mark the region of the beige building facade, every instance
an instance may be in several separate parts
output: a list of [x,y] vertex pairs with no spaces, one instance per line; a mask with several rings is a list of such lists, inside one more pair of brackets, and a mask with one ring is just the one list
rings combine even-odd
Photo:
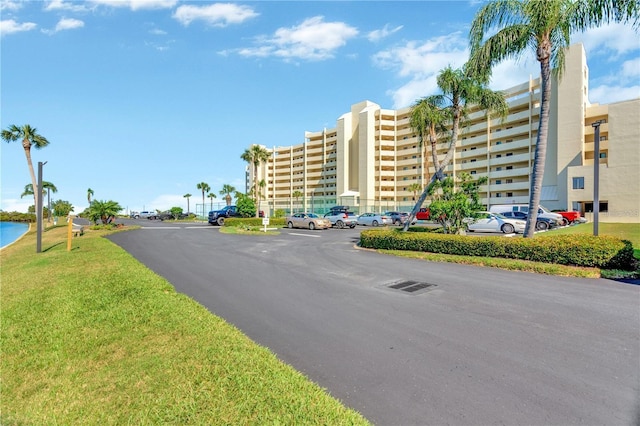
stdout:
[[[334,205],[349,205],[355,212],[397,210],[410,211],[414,204],[415,191],[427,183],[435,171],[426,148],[421,146],[409,123],[411,109],[384,109],[369,100],[351,106],[350,110],[338,118],[334,128],[305,133],[304,142],[296,145],[266,148],[272,156],[258,168],[258,179],[265,181],[260,208],[273,214],[275,210],[324,212]],[[589,217],[593,206],[594,158],[599,156],[600,192],[600,221],[640,223],[640,99],[605,105],[590,104],[588,100],[588,70],[584,48],[578,44],[568,49],[563,79],[553,82],[551,116],[541,204],[550,209],[577,210]],[[488,207],[495,204],[528,203],[531,173],[540,111],[540,80],[532,80],[504,91],[510,112],[505,120],[488,118],[483,110],[472,111],[460,133],[454,158],[445,173],[450,177],[465,171],[475,177],[486,176],[489,182],[481,188],[481,202]],[[600,154],[594,152],[595,128],[591,125],[599,120]],[[448,149],[448,142],[438,144],[438,157],[443,159]]]

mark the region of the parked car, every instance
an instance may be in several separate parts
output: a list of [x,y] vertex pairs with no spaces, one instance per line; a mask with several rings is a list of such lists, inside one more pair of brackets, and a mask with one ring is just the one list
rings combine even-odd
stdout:
[[357,216],[352,212],[344,212],[330,211],[324,215],[324,218],[328,219],[332,224],[334,226],[341,229],[347,227],[351,228],[355,228],[357,224]]
[[319,217],[316,213],[297,213],[290,216],[287,216],[285,220],[289,228],[307,228],[312,230],[315,229],[326,229],[331,228],[332,224],[328,219]]
[[468,230],[472,232],[478,231],[483,232],[502,232],[506,234],[514,233],[523,233],[525,228],[526,222],[521,220],[508,218],[499,213],[485,212],[478,212],[476,217],[467,219],[468,226]]
[[132,212],[130,216],[131,218],[138,219],[148,219],[152,220],[157,218],[157,213],[152,211],[142,211],[140,212]]
[[[397,225],[402,225],[406,223],[406,222],[409,218],[409,213],[406,212],[390,211],[382,214],[391,218],[392,224]],[[416,219],[414,219],[414,224],[416,223]]]
[[[501,214],[507,211],[519,211],[528,214],[529,207],[528,204],[507,204],[503,205],[494,205],[490,207],[489,211],[495,213],[499,213]],[[565,225],[565,220],[560,214],[551,212],[543,206],[539,205],[537,217],[548,218],[552,220],[555,220],[558,225]]]
[[223,226],[226,218],[233,217],[241,217],[235,205],[230,205],[223,208],[219,210],[210,211],[208,214],[208,223],[212,225],[216,225]]
[[419,208],[421,209],[417,212],[416,217],[417,220],[430,220],[430,212],[428,208]]
[[370,226],[375,226],[392,225],[393,223],[390,217],[383,214],[375,213],[364,213],[359,216],[357,220],[357,225]]
[[570,224],[579,223],[585,223],[586,219],[581,216],[580,212],[574,211],[565,211],[555,210],[552,212],[560,214],[563,218],[563,223],[565,226]]
[[[538,217],[536,221],[536,227],[535,225],[536,230],[545,230],[556,227],[558,224],[556,221],[551,219],[542,217]],[[522,220],[526,222],[528,216],[526,213],[517,211],[513,211],[509,212],[505,212],[501,213],[505,217],[509,218]]]
[[175,215],[170,211],[165,211],[158,214],[157,217],[161,221],[173,219],[184,219],[188,217],[188,213],[181,213],[177,215]]

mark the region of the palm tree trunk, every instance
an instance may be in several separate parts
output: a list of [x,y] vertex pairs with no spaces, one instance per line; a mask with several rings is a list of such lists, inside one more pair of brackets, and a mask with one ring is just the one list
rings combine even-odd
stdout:
[[533,167],[531,174],[530,193],[529,209],[527,217],[527,221],[524,233],[524,238],[533,237],[534,235],[541,195],[548,137],[549,116],[551,88],[551,71],[549,58],[541,59],[541,107]]
[[23,142],[23,146],[25,153],[32,182],[33,191],[34,197],[34,203],[36,215],[38,211],[38,201],[37,203],[38,197],[37,198],[38,191],[37,182],[35,173],[30,152],[31,144],[27,138]]

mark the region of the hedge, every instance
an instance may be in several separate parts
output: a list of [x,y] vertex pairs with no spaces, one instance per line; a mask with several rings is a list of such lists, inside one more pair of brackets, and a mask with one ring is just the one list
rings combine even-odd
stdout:
[[525,238],[519,237],[505,238],[443,234],[419,232],[404,232],[396,230],[366,230],[361,233],[360,245],[366,248],[396,250],[405,250],[471,256],[496,257],[526,260],[556,264],[603,268],[632,270],[634,266],[633,248],[630,241],[608,236],[595,236],[582,234],[572,235],[561,235],[543,238]]
[[[250,218],[229,218],[224,221],[224,226],[230,227],[247,226],[255,227],[259,227],[263,226],[262,222],[262,218],[257,218],[254,217]],[[277,226],[276,227],[280,226],[285,227],[285,218],[269,218],[269,227]]]

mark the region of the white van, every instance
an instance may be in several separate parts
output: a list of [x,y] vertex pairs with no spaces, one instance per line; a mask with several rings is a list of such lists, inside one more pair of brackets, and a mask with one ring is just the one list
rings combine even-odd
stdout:
[[[528,213],[529,208],[528,204],[507,204],[503,205],[495,205],[490,207],[489,211],[493,213],[499,213],[511,211],[517,211],[521,212]],[[555,221],[559,226],[563,224],[563,218],[560,214],[554,213],[550,211],[543,206],[539,206],[538,213],[538,217],[545,218]]]

